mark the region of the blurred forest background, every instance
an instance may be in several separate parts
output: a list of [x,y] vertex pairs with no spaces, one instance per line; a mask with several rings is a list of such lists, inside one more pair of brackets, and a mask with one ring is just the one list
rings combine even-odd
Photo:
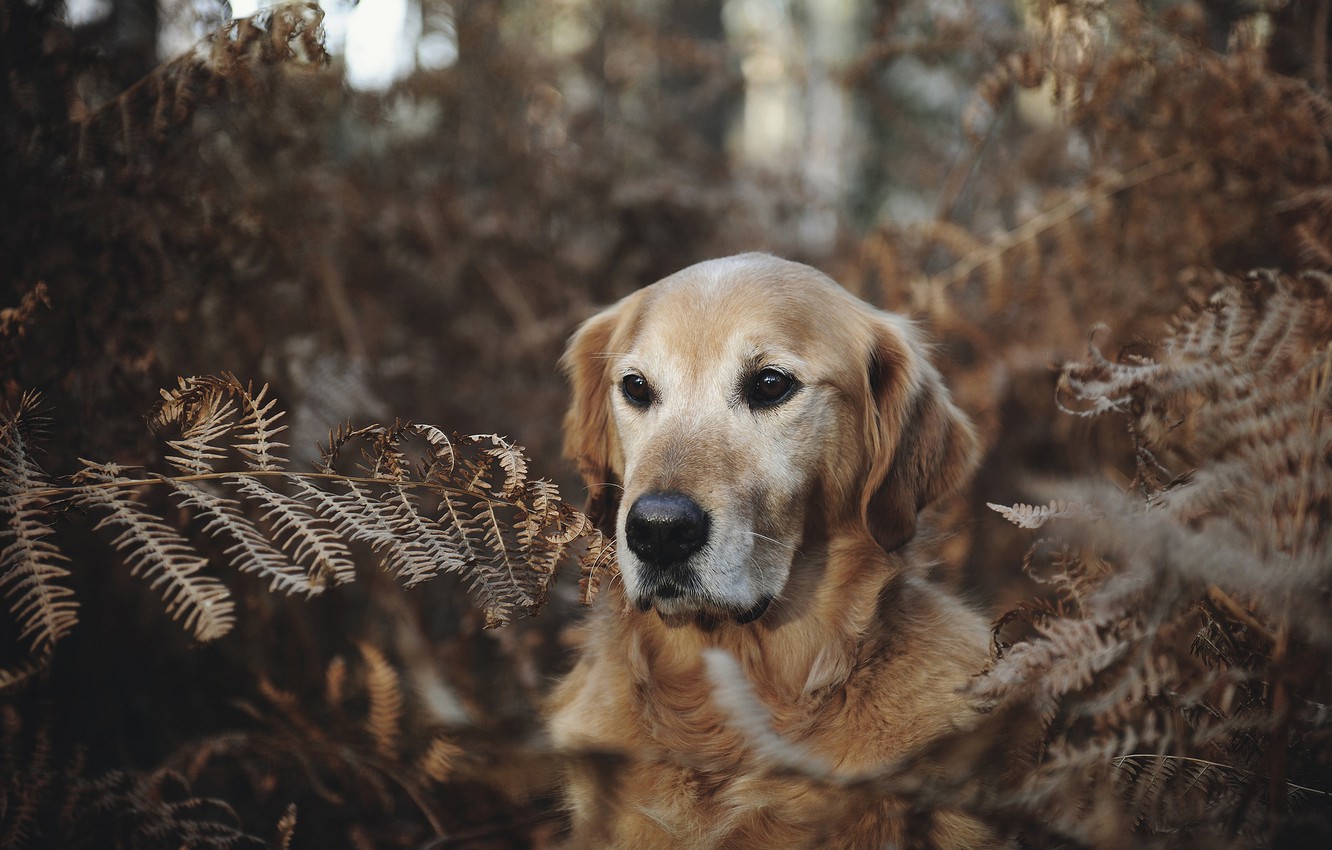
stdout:
[[[254,386],[271,385],[293,468],[315,461],[342,423],[428,422],[447,433],[507,435],[576,507],[582,486],[559,450],[565,388],[554,366],[568,333],[597,307],[698,260],[755,248],[818,265],[866,300],[919,318],[938,343],[937,361],[984,436],[988,457],[971,489],[946,511],[937,572],[995,616],[997,663],[976,687],[995,706],[983,726],[846,793],[900,795],[914,810],[961,806],[1027,847],[1332,847],[1332,473],[1332,277],[1332,104],[1328,98],[1329,0],[1066,0],[370,0],[243,9],[207,0],[0,0],[0,359],[1,585],[9,608],[0,630],[0,847],[554,847],[562,832],[553,786],[562,758],[542,742],[539,698],[571,659],[560,633],[577,613],[578,576],[565,570],[539,616],[491,630],[465,575],[396,582],[360,540],[354,568],[321,593],[278,594],[276,576],[233,571],[216,527],[145,479],[212,467],[182,461],[144,419],[189,430],[205,397],[264,419]],[[234,601],[234,627],[217,637],[160,587],[179,551],[148,567],[126,552],[176,533]],[[240,381],[193,385],[155,409],[179,376],[230,374]],[[99,480],[135,505],[100,503],[76,488]],[[155,516],[163,528],[117,539],[129,516]],[[1034,753],[1009,753],[1019,729],[1042,741]],[[294,549],[268,517],[255,528]]]

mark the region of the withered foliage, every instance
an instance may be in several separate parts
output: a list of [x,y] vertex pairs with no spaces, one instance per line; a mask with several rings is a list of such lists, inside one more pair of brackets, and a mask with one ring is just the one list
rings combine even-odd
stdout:
[[[109,29],[64,26],[49,0],[0,0],[0,847],[553,847],[561,834],[551,793],[561,757],[544,746],[537,721],[544,687],[569,661],[559,633],[575,600],[611,574],[608,545],[531,468],[559,471],[560,342],[591,308],[691,262],[742,248],[796,254],[808,192],[738,165],[724,141],[746,88],[774,54],[747,54],[718,25],[723,4],[422,2],[426,29],[444,27],[455,38],[457,61],[376,94],[349,90],[324,48],[320,10],[298,2],[230,23],[136,82],[120,75],[120,45]],[[990,597],[996,615],[994,664],[973,684],[991,707],[980,723],[880,771],[848,781],[829,779],[796,741],[775,739],[761,705],[719,667],[736,722],[775,770],[839,783],[849,805],[886,794],[917,816],[936,808],[965,809],[1023,847],[1322,847],[1332,841],[1329,409],[1332,105],[1328,101],[1328,4],[964,1],[857,4],[856,53],[838,71],[857,126],[836,245],[824,256],[799,256],[827,268],[858,294],[921,318],[941,343],[938,359],[990,448],[969,499],[954,506],[940,547],[941,575]],[[583,562],[583,587],[553,581],[560,563]]]
[[[1144,846],[1318,846],[1332,827],[1328,665],[1332,658],[1332,552],[1326,538],[1329,499],[1328,452],[1332,445],[1332,324],[1332,277],[1311,271],[1295,278],[1265,271],[1242,279],[1219,279],[1214,293],[1181,311],[1157,349],[1111,361],[1094,347],[1087,358],[1063,368],[1060,397],[1081,416],[1116,416],[1127,422],[1139,471],[1130,494],[1088,484],[1067,487],[1069,500],[1046,509],[1021,506],[1005,511],[1016,524],[1044,529],[1026,567],[1055,593],[1045,604],[1020,606],[999,622],[997,662],[974,686],[1002,715],[1015,710],[1041,719],[1040,755],[1003,803],[1038,819],[1043,828],[1082,845],[1111,847],[1133,840]],[[1091,818],[1070,804],[1080,799],[1096,813]],[[1103,798],[1107,783],[1122,793]]]
[[[448,435],[433,426],[405,423],[336,429],[311,472],[294,471],[284,456],[282,412],[266,393],[227,375],[184,379],[162,395],[148,422],[166,438],[169,474],[89,461],[63,485],[47,476],[37,463],[32,442],[41,401],[31,393],[0,424],[0,484],[4,491],[0,559],[10,609],[32,653],[0,673],[0,687],[12,690],[45,671],[60,641],[77,626],[79,602],[54,527],[64,505],[80,508],[95,518],[94,530],[110,529],[117,561],[161,595],[166,613],[200,641],[215,641],[232,631],[238,617],[233,592],[210,568],[213,561],[256,576],[273,593],[310,597],[355,580],[358,544],[406,588],[446,573],[461,575],[489,629],[543,609],[560,566],[567,562],[580,564],[581,602],[591,605],[603,574],[614,572],[613,548],[585,515],[561,501],[556,484],[530,477],[523,449],[496,435]],[[441,722],[448,711],[417,712],[414,719],[436,715],[436,726],[412,737],[426,742],[419,753],[402,753],[406,692],[396,667],[379,647],[364,641],[358,644],[365,712],[358,724],[348,719],[347,661],[339,654],[328,663],[323,710],[337,721],[333,728],[306,716],[301,701],[262,678],[255,684],[269,708],[240,707],[264,732],[230,732],[196,741],[174,764],[146,774],[110,772],[91,781],[75,774],[59,793],[80,794],[94,811],[114,820],[117,846],[169,840],[203,847],[263,846],[266,841],[244,832],[227,802],[193,796],[190,783],[209,767],[214,782],[230,774],[214,764],[235,761],[256,790],[298,774],[324,802],[340,804],[356,792],[359,814],[393,814],[400,791],[437,836],[447,832],[426,790],[452,780],[455,760],[463,753]],[[47,786],[49,746],[41,729],[35,751],[20,756],[23,718],[7,705],[6,809],[15,815],[7,826],[14,843],[25,837]],[[96,818],[60,822],[71,847],[99,834]],[[521,772],[519,749],[510,746],[508,771]],[[147,499],[151,490],[170,490],[171,501]],[[295,824],[284,815],[286,836]]]
[[[407,423],[336,430],[311,473],[293,471],[283,456],[281,412],[267,394],[228,376],[180,379],[178,387],[165,391],[149,422],[157,429],[176,429],[180,436],[167,442],[175,475],[129,470],[116,464],[87,461],[68,485],[56,486],[38,466],[31,451],[29,420],[40,401],[30,393],[0,427],[0,474],[8,523],[0,556],[12,608],[33,651],[49,657],[57,641],[75,626],[77,603],[58,581],[68,577],[67,558],[51,540],[53,505],[70,501],[98,518],[95,528],[117,532],[111,544],[129,569],[162,595],[166,612],[202,642],[226,635],[235,623],[235,605],[227,585],[204,570],[210,563],[184,535],[135,495],[156,485],[172,489],[178,508],[198,523],[201,536],[226,541],[221,555],[236,571],[256,574],[273,591],[309,597],[356,578],[352,545],[363,542],[378,558],[383,569],[408,588],[446,572],[463,574],[490,628],[541,610],[561,562],[574,560],[581,565],[584,604],[591,602],[603,571],[612,571],[613,550],[585,515],[562,502],[556,485],[546,479],[529,480],[523,449],[496,435],[450,436],[432,426]],[[383,667],[383,655],[368,645],[362,649],[372,667]],[[354,472],[341,472],[337,464],[349,454],[360,454]],[[0,684],[13,684],[19,674],[3,670]]]
[[[1075,353],[1093,326],[1109,323],[1111,348],[1149,336],[1197,290],[1208,288],[1211,268],[1239,272],[1258,267],[1328,270],[1329,248],[1324,194],[1332,172],[1332,110],[1324,89],[1271,69],[1272,63],[1307,47],[1304,39],[1325,40],[1295,3],[1279,12],[1221,10],[1185,2],[1160,11],[1138,3],[1051,2],[1031,4],[1022,23],[1026,37],[999,55],[979,79],[959,119],[967,130],[943,179],[936,216],[923,222],[877,223],[864,239],[849,277],[890,304],[929,318],[964,366],[957,388],[973,410],[994,414],[993,384]],[[985,26],[979,14],[937,31],[938,39],[952,37],[957,26]],[[1303,65],[1305,75],[1321,74],[1316,65]],[[875,92],[875,79],[859,83]]]

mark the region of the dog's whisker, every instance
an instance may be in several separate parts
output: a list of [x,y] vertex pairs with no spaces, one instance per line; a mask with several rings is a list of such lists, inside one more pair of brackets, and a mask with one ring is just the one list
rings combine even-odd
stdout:
[[791,551],[799,555],[803,555],[803,552],[795,545],[786,543],[766,535],[751,530],[746,532],[752,536],[759,538],[772,543],[778,546]]

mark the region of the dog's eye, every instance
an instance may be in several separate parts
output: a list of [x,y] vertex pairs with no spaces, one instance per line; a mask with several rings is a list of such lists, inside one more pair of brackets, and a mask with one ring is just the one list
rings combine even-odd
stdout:
[[759,372],[750,380],[746,389],[746,400],[751,408],[771,407],[780,404],[790,397],[798,384],[792,376],[774,368],[765,368]]
[[643,407],[650,405],[653,400],[653,393],[651,387],[641,375],[629,374],[622,379],[621,386],[625,398],[634,406]]

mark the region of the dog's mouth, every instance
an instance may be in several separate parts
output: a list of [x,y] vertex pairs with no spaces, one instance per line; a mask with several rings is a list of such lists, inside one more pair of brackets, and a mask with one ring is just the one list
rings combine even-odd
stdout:
[[658,615],[667,626],[678,626],[704,619],[708,620],[727,619],[738,625],[746,625],[759,619],[767,611],[773,600],[772,596],[764,595],[754,604],[746,608],[720,604],[701,599],[696,592],[667,581],[660,582],[650,591],[636,597],[635,604],[639,611],[645,613],[655,608]]

